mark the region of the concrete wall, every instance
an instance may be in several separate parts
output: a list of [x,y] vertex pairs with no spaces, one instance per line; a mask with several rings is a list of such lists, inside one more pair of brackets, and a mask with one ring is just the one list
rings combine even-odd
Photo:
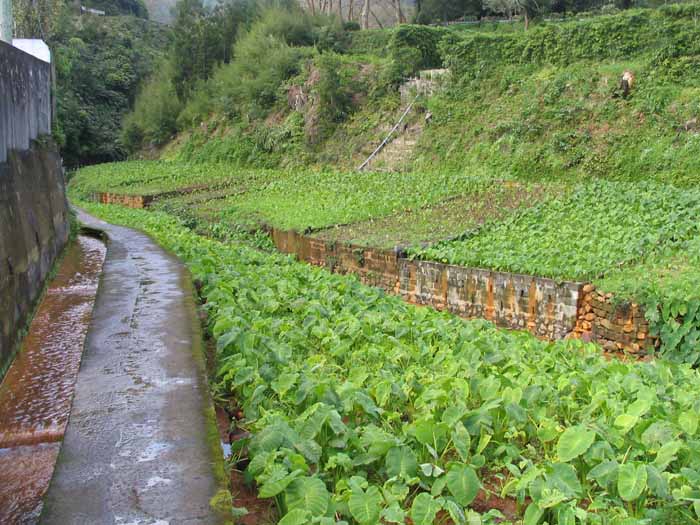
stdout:
[[7,163],[0,163],[0,373],[4,370],[17,345],[19,336],[43,288],[46,279],[69,236],[69,219],[62,165],[59,154],[49,148],[32,148],[26,151],[11,151]]
[[36,58],[0,40],[0,163],[7,161],[9,150],[27,150],[30,146],[31,141],[42,135],[49,134],[51,130],[51,65]]

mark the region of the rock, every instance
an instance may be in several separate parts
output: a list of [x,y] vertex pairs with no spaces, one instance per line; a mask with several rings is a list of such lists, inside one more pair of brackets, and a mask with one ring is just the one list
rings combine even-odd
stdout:
[[613,352],[617,351],[615,343],[612,341],[605,341],[603,345],[604,350],[609,352]]
[[595,286],[590,283],[587,284],[583,286],[583,293],[585,293],[587,294],[595,290]]

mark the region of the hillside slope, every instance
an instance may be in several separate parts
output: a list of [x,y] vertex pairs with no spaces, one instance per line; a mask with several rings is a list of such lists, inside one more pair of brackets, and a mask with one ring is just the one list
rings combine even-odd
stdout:
[[[95,192],[168,194],[155,205],[201,229],[242,233],[272,227],[303,232],[325,241],[407,250],[414,258],[568,280],[590,281],[618,301],[644,304],[648,323],[667,357],[700,364],[699,246],[700,118],[700,28],[694,24],[699,4],[683,4],[655,10],[638,10],[586,20],[539,26],[528,32],[498,34],[408,26],[386,33],[359,33],[341,53],[279,44],[296,67],[286,80],[277,78],[266,107],[247,96],[227,98],[229,112],[216,111],[228,84],[224,81],[237,64],[224,67],[201,90],[183,114],[194,116],[168,154],[172,162],[109,167],[81,173],[72,190],[81,199]],[[420,100],[411,125],[421,122],[422,130],[410,158],[401,159],[404,172],[352,172],[397,120],[402,108],[397,88],[397,66],[405,72],[435,65],[435,56],[451,68],[451,78],[441,90]],[[627,95],[620,89],[619,79],[626,70],[637,78]],[[277,67],[263,60],[260,69]],[[119,171],[132,170],[132,179]]]

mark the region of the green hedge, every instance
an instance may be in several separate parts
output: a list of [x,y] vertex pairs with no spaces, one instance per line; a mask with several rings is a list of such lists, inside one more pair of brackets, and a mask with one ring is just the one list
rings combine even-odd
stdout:
[[349,33],[350,37],[349,53],[361,55],[364,54],[375,55],[385,57],[388,53],[388,45],[392,35],[390,31],[378,29],[376,30],[370,30],[354,31]]
[[549,64],[562,66],[581,60],[627,59],[647,53],[653,53],[670,45],[682,47],[698,40],[700,32],[689,13],[700,11],[699,4],[689,4],[661,10],[633,10],[620,14],[561,24],[541,25],[527,32],[498,35],[477,33],[461,36],[454,35],[442,40],[439,47],[447,65],[459,76],[481,70],[497,64]]
[[393,32],[388,46],[391,57],[401,57],[403,49],[410,48],[418,50],[420,54],[419,61],[416,65],[418,69],[429,69],[442,67],[443,62],[439,47],[440,41],[449,33],[448,29],[441,27],[434,27],[418,25],[400,25]]

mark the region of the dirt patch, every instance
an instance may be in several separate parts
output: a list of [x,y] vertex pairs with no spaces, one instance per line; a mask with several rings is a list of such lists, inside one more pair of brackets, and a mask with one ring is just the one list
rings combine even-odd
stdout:
[[536,185],[524,186],[519,184],[499,183],[493,187],[480,190],[468,195],[462,195],[448,198],[436,204],[424,208],[403,210],[386,217],[324,229],[313,236],[326,241],[346,242],[363,246],[370,246],[383,249],[429,244],[463,235],[487,222],[501,219],[518,209],[534,205],[545,197],[563,191],[559,187],[552,185]]

